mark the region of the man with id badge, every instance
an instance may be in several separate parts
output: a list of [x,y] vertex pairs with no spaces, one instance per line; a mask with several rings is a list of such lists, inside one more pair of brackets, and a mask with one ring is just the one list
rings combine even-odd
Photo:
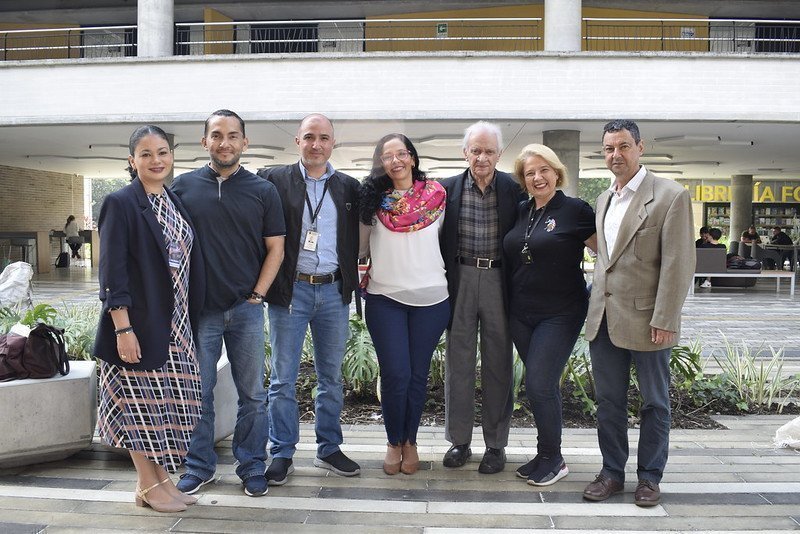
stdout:
[[282,200],[287,231],[283,263],[267,296],[272,354],[269,393],[270,437],[272,462],[265,473],[270,485],[283,485],[294,470],[292,458],[299,439],[299,417],[296,388],[302,349],[307,329],[311,328],[314,351],[314,363],[318,382],[315,403],[315,423],[317,454],[313,464],[342,476],[354,476],[360,474],[360,467],[339,449],[343,439],[340,421],[343,399],[341,371],[346,341],[349,334],[349,310],[353,292],[357,288],[358,224],[358,183],[354,178],[334,170],[328,161],[335,143],[333,124],[323,114],[310,114],[302,120],[295,141],[300,151],[300,161],[296,164],[260,170],[259,174],[275,185]]

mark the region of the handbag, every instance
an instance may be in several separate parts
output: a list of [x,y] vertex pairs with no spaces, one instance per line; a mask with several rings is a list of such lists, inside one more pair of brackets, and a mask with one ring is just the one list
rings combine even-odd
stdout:
[[28,338],[12,333],[0,336],[0,381],[5,381],[30,378],[37,379],[51,378],[57,374],[64,376],[69,373],[70,368],[63,335],[65,330],[40,323],[29,332]]
[[27,338],[24,336],[12,333],[0,335],[0,381],[6,381],[16,379],[20,374],[24,374],[25,370],[22,364],[22,358]]

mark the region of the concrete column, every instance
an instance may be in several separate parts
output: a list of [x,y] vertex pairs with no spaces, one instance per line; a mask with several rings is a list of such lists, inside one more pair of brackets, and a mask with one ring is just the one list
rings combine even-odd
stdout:
[[159,57],[172,56],[174,49],[174,0],[138,0],[137,29],[137,56],[142,57]]
[[729,234],[729,240],[734,240],[738,241],[743,231],[745,231],[752,222],[753,180],[752,175],[733,175],[731,178],[731,210]]
[[580,145],[580,132],[573,130],[550,130],[548,131],[543,131],[543,144],[552,149],[567,168],[568,178],[566,186],[561,188],[567,196],[578,197],[578,183],[579,167]]
[[544,5],[544,51],[581,51],[582,0],[545,0]]

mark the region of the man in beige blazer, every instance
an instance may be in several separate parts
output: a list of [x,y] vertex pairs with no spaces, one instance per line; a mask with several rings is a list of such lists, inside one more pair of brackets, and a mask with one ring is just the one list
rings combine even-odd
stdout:
[[671,349],[679,340],[681,310],[693,276],[695,261],[694,232],[689,192],[676,182],[655,176],[638,163],[644,148],[636,122],[618,119],[605,125],[603,139],[605,161],[615,178],[610,188],[598,197],[596,222],[598,235],[598,250],[586,327],[586,338],[589,342],[596,390],[598,437],[604,466],[595,480],[584,489],[584,499],[602,501],[622,491],[628,454],[627,423],[627,396],[631,364],[635,365],[642,402],[635,503],[640,506],[654,506],[660,502],[659,485],[667,459],[670,427],[669,364]]

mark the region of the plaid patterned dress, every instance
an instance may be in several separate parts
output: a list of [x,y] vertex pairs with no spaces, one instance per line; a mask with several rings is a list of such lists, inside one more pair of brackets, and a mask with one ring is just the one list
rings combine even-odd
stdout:
[[[166,194],[148,196],[157,220],[162,227],[166,243],[177,244],[182,253],[178,267],[171,269],[175,299],[175,306],[172,318],[168,361],[158,370],[130,370],[101,361],[100,376],[100,403],[98,413],[98,428],[100,436],[105,444],[143,454],[172,473],[181,465],[188,449],[192,431],[200,418],[201,406],[201,385],[188,311],[188,284],[190,255],[193,239],[192,230]],[[145,331],[137,335],[148,335]]]

